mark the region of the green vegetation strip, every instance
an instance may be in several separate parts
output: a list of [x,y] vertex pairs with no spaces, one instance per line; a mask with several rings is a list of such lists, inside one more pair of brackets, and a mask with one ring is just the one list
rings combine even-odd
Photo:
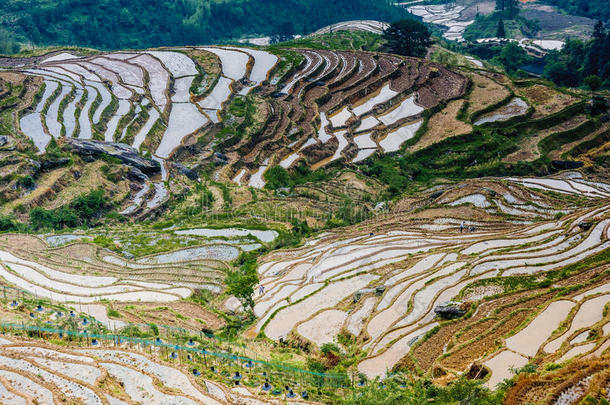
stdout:
[[33,326],[21,324],[9,323],[0,323],[0,330],[6,330],[58,334],[79,338],[105,340],[122,343],[129,342],[137,344],[155,346],[175,350],[181,350],[194,353],[199,353],[219,358],[242,362],[255,363],[272,368],[280,369],[285,371],[309,375],[331,379],[345,379],[345,375],[322,373],[291,367],[280,363],[274,363],[226,353],[217,352],[185,346],[169,344],[158,340],[153,340],[116,334],[101,334],[80,332],[50,327]]
[[601,122],[598,120],[589,120],[575,128],[561,132],[554,133],[540,141],[538,145],[540,151],[544,156],[553,150],[558,149],[563,145],[580,139],[584,136],[595,131],[601,126]]

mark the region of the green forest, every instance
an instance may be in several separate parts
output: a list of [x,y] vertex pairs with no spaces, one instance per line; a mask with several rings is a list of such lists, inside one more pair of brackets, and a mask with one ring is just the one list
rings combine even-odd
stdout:
[[582,85],[586,78],[592,75],[599,76],[602,82],[602,87],[606,89],[610,88],[610,33],[604,28],[602,23],[598,22],[595,27],[592,40],[586,42],[575,40],[568,40],[563,48],[560,52],[551,52],[547,57],[544,75],[558,85],[567,86],[577,86]]
[[176,0],[170,1],[122,0],[0,0],[0,53],[18,52],[19,44],[46,45],[73,45],[109,49],[142,48],[159,46],[186,45],[222,42],[248,35],[275,35],[299,33],[307,33],[332,23],[353,19],[374,19],[389,21],[400,19],[406,12],[384,0]]

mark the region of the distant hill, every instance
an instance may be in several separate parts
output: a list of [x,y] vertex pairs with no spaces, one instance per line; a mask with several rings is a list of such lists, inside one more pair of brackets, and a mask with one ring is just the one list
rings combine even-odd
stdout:
[[173,1],[119,0],[90,1],[86,0],[0,0],[0,52],[8,53],[14,51],[17,43],[31,43],[37,45],[75,45],[108,49],[131,48],[212,43],[238,38],[246,34],[257,35],[308,33],[327,25],[342,21],[356,19],[372,19],[391,22],[407,13],[384,0],[180,0]]
[[593,1],[573,0],[546,0],[545,2],[556,6],[571,14],[588,17],[595,20],[608,21],[610,20],[610,0],[597,0]]

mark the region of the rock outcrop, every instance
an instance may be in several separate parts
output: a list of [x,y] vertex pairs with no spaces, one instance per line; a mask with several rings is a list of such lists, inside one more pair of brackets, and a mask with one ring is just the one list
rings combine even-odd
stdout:
[[85,156],[93,156],[108,155],[119,159],[125,164],[139,169],[145,173],[152,173],[159,172],[161,168],[159,162],[140,156],[136,150],[132,147],[122,143],[105,142],[94,140],[87,140],[71,138],[65,138],[66,143],[74,153]]

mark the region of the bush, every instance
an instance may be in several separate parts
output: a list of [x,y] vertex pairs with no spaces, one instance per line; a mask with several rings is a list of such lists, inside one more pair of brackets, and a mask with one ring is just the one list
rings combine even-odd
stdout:
[[285,169],[280,166],[276,166],[272,167],[265,172],[264,177],[266,181],[265,188],[274,190],[283,187],[291,187],[310,182],[318,182],[325,181],[333,177],[336,172],[336,169],[320,169],[313,172],[303,161],[296,168],[292,169],[290,173]]
[[322,345],[320,349],[322,353],[326,354],[328,353],[341,354],[341,351],[337,345],[333,343],[326,343]]
[[426,380],[408,380],[403,383],[394,378],[388,378],[381,383],[370,382],[364,387],[339,399],[339,404],[382,405],[411,405],[432,403],[437,404],[454,404],[487,405],[502,404],[503,391],[492,391],[482,386],[480,382],[460,378],[446,387],[438,386]]
[[108,308],[107,311],[107,316],[113,318],[119,318],[121,317],[120,313],[116,310],[111,308]]
[[30,211],[30,221],[34,229],[45,229],[43,228],[59,230],[66,227],[76,227],[79,223],[79,219],[75,211],[68,207],[62,207],[52,210],[46,210],[40,207],[37,207]]
[[0,232],[16,232],[20,231],[21,227],[19,223],[11,216],[6,216],[0,215]]
[[113,239],[104,235],[99,235],[94,238],[93,242],[97,245],[108,249],[116,251],[117,249],[118,251],[117,246]]
[[290,187],[292,183],[289,174],[287,170],[280,166],[274,166],[266,171],[264,174],[264,178],[266,182],[265,188],[271,189],[273,190],[284,187]]
[[78,197],[72,201],[71,206],[77,213],[87,221],[90,219],[103,208],[105,204],[104,191],[101,189],[97,189],[87,194],[83,194]]
[[33,177],[28,175],[20,178],[19,179],[17,183],[20,186],[27,189],[31,189],[35,187],[35,181]]
[[244,253],[236,260],[240,266],[236,271],[229,270],[225,278],[225,282],[227,286],[227,293],[233,295],[238,298],[246,310],[251,310],[254,306],[254,302],[252,297],[254,293],[254,286],[259,282],[257,270],[256,253],[255,251],[246,254]]
[[111,182],[116,183],[121,180],[122,176],[122,174],[118,171],[113,171],[110,165],[106,164],[102,166],[101,166],[100,170],[106,179],[110,181]]
[[69,204],[55,209],[49,210],[37,207],[30,211],[30,223],[34,229],[52,229],[57,230],[69,227],[76,227],[80,225],[85,225],[90,226],[94,218],[102,214],[109,208],[106,202],[103,189],[98,189],[85,194],[82,194],[76,198]]

